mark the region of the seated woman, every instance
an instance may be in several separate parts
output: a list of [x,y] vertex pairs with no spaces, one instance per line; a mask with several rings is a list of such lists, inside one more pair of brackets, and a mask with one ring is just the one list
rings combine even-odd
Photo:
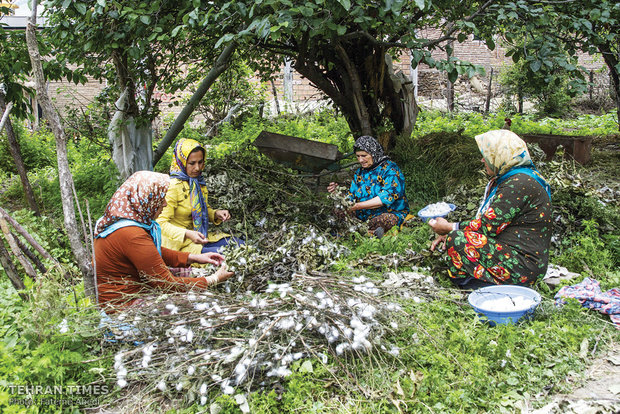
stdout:
[[167,175],[146,171],[140,171],[135,173],[124,182],[115,193],[108,204],[103,215],[96,223],[94,249],[99,304],[104,306],[111,312],[141,300],[138,296],[153,287],[168,291],[187,291],[195,287],[205,289],[210,285],[226,280],[233,273],[227,272],[224,264],[214,275],[204,278],[176,277],[171,274],[167,266],[185,267],[193,263],[209,263],[220,266],[225,258],[217,253],[195,254],[171,250],[161,246],[161,230],[155,219],[166,204],[165,196],[169,186],[169,179]]
[[228,210],[214,210],[208,204],[208,193],[205,180],[202,174],[204,168],[206,151],[198,141],[187,139],[180,139],[175,146],[174,153],[170,169],[171,180],[170,187],[166,196],[167,205],[157,219],[162,229],[162,245],[170,249],[195,253],[215,252],[232,242],[243,245],[243,240],[222,233],[209,232],[209,221],[217,225],[230,219],[231,215]]
[[[394,226],[402,224],[409,211],[408,202],[405,193],[405,182],[403,173],[397,165],[386,156],[379,142],[371,136],[359,136],[354,145],[354,149],[357,159],[361,166],[355,173],[349,189],[349,198],[356,202],[349,210],[359,219],[368,222],[369,231],[378,237],[382,237],[384,233]],[[330,192],[336,191],[338,184],[333,182],[326,188]]]
[[490,178],[481,206],[473,220],[460,223],[451,223],[441,217],[427,222],[439,236],[431,245],[431,251],[440,243],[444,244],[450,257],[449,276],[457,286],[470,289],[493,284],[530,285],[546,274],[552,228],[552,210],[549,186],[533,165],[525,142],[510,130],[494,130],[474,137],[482,154],[487,174]]

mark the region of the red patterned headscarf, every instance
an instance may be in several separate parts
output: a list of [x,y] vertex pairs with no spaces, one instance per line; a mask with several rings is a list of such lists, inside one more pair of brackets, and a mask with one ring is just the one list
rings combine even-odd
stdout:
[[156,219],[155,215],[163,204],[169,185],[169,176],[164,174],[148,171],[138,171],[129,177],[119,188],[114,194],[106,207],[104,214],[98,221],[95,230],[95,236],[102,232],[108,227],[118,221],[124,219],[128,219],[151,227],[152,222]]

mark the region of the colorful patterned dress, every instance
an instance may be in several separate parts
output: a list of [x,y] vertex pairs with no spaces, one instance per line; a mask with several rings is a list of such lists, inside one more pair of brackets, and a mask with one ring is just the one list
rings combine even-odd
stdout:
[[366,209],[358,210],[354,213],[358,219],[365,221],[377,218],[386,213],[395,216],[395,221],[392,225],[396,224],[400,225],[409,212],[409,207],[405,192],[405,181],[404,176],[400,168],[392,160],[385,160],[378,165],[371,169],[358,168],[353,178],[349,191],[349,197],[356,202],[363,202],[379,196],[384,206],[374,209]]
[[526,174],[518,173],[500,184],[489,206],[479,218],[460,223],[460,229],[449,233],[446,242],[447,252],[451,260],[449,268],[450,277],[454,278],[458,285],[460,277],[463,282],[470,277],[493,284],[507,284],[530,285],[545,275],[548,263],[550,242],[552,230],[552,210],[551,201],[545,189],[533,178]]

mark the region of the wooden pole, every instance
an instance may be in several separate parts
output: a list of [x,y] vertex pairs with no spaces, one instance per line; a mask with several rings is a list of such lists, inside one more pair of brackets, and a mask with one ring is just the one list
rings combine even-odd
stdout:
[[0,263],[10,280],[15,289],[19,292],[19,295],[23,300],[29,299],[25,293],[20,292],[25,289],[25,285],[18,275],[17,269],[15,265],[12,261],[8,252],[5,247],[3,242],[0,239]]
[[82,229],[83,237],[83,241],[87,251],[87,253],[91,253],[89,250],[89,239],[87,236],[86,227],[83,214],[81,208],[78,198],[74,183],[72,181],[71,185],[75,203],[78,211],[79,216]]
[[[35,199],[32,187],[28,178],[26,168],[23,159],[21,149],[11,122],[10,118],[8,116],[4,125],[6,132],[9,150],[14,161],[16,169],[20,178],[24,192],[29,205],[37,217],[40,216],[40,211]],[[5,107],[5,102],[4,95],[0,92],[0,110]],[[10,101],[6,106],[8,108],[13,104]],[[0,122],[0,132],[2,129],[2,122]],[[5,110],[6,115],[10,109]]]
[[275,84],[273,80],[270,80],[271,85],[272,89],[272,95],[273,93],[276,108],[277,114],[280,115],[280,111],[278,99],[277,94],[277,90]]
[[36,271],[34,269],[34,268],[27,258],[19,248],[9,229],[8,224],[3,218],[0,218],[0,227],[14,255],[15,255],[29,277],[30,276],[33,280],[37,277]]
[[34,252],[27,247],[15,234],[11,233],[19,248],[28,258],[34,265],[41,274],[45,274],[47,271],[47,269],[40,259],[36,256]]
[[85,203],[88,221],[90,234],[90,242],[92,258],[93,269],[94,277],[95,303],[99,303],[98,285],[97,276],[97,272],[95,255],[94,246],[94,235],[89,205],[88,199],[85,199]]
[[45,258],[49,260],[55,264],[55,265],[59,265],[58,261],[47,252],[27,231],[13,218],[0,206],[0,218],[3,218],[8,221],[19,234],[38,252]]
[[492,92],[493,71],[493,67],[491,67],[488,84],[486,100],[485,105],[485,113],[488,113],[490,110],[490,104]]

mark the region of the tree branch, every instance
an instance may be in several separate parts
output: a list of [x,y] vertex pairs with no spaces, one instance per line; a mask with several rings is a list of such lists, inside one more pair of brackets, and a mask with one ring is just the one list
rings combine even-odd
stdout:
[[222,52],[207,75],[200,84],[197,89],[190,99],[188,103],[177,117],[158,146],[153,155],[153,167],[154,167],[174,140],[183,129],[186,121],[198,105],[202,98],[216,80],[228,67],[230,59],[237,47],[236,42],[231,42]]
[[[448,24],[448,29],[443,36],[437,39],[432,40],[420,46],[420,48],[424,49],[428,49],[433,47],[440,43],[445,42],[443,41],[453,40],[452,36],[459,28],[453,23]],[[476,12],[462,20],[465,22],[470,22],[481,14],[485,10],[496,2],[496,0],[487,0],[487,2],[480,6]]]

